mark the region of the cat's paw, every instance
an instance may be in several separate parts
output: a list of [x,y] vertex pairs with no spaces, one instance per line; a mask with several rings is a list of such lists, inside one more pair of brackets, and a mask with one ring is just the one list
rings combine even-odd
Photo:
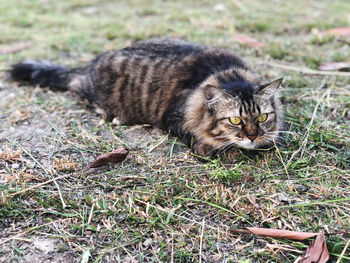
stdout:
[[120,120],[116,117],[115,116],[112,120],[112,125],[119,126],[122,124]]
[[212,146],[205,144],[196,144],[192,146],[192,150],[197,159],[201,161],[208,161],[208,160],[213,158],[216,154]]

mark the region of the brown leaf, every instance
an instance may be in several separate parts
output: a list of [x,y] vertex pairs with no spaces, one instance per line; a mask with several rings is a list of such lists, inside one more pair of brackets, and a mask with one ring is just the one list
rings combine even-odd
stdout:
[[329,255],[326,244],[324,234],[323,232],[319,233],[312,233],[300,232],[284,230],[271,229],[267,228],[261,228],[247,227],[246,229],[253,233],[257,235],[276,238],[285,238],[295,240],[302,240],[310,238],[316,236],[316,239],[312,243],[307,249],[305,253],[298,263],[324,263],[328,261]]
[[295,240],[304,240],[315,236],[319,234],[315,233],[310,233],[293,231],[285,230],[280,230],[267,228],[263,228],[247,227],[246,229],[253,233],[257,235],[269,237],[280,238],[285,238]]
[[264,44],[259,42],[259,41],[253,38],[240,34],[237,34],[233,35],[233,37],[235,40],[241,44],[248,45],[246,46],[253,47],[257,47],[259,48],[264,46]]
[[128,150],[124,148],[121,148],[114,151],[113,152],[98,156],[95,161],[89,164],[85,170],[87,170],[91,168],[95,168],[103,166],[108,164],[120,162],[124,160],[127,156],[129,151]]
[[325,62],[327,63],[322,63],[319,68],[321,70],[331,71],[345,69],[350,69],[350,62],[333,62],[335,63],[329,62]]
[[2,48],[0,48],[0,54],[9,54],[18,52],[22,50],[30,47],[32,45],[28,42],[24,42],[22,43],[18,43],[11,45],[6,46]]
[[8,163],[13,163],[21,158],[22,151],[21,150],[13,151],[8,148],[7,143],[5,146],[4,152],[0,152],[0,160],[2,160]]
[[322,232],[318,234],[316,238],[312,243],[307,249],[305,253],[299,262],[300,263],[313,263],[311,262],[323,263],[327,262],[329,258],[329,255],[325,240],[324,233]]
[[350,27],[344,27],[340,28],[333,28],[328,30],[327,33],[332,35],[341,36],[350,36]]
[[18,122],[22,122],[22,121],[26,120],[32,115],[31,112],[30,112],[26,110],[16,110],[10,114],[9,118],[8,118],[12,125]]

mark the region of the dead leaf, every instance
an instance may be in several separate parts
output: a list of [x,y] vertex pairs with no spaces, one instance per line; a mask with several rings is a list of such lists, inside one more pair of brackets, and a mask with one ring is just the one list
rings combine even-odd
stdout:
[[327,63],[322,63],[319,68],[320,70],[331,71],[339,70],[344,69],[350,69],[350,62],[325,62]]
[[58,158],[54,157],[53,160],[53,162],[50,169],[54,174],[58,171],[75,171],[79,165],[80,164],[76,162],[70,157]]
[[350,36],[350,27],[344,27],[340,28],[333,28],[328,30],[327,33],[331,35],[342,36]]
[[29,111],[25,110],[16,110],[10,114],[9,119],[11,123],[12,124],[13,124],[27,120],[32,115]]
[[250,47],[257,47],[259,48],[264,46],[264,44],[253,38],[240,34],[237,34],[233,35],[233,37],[238,43],[246,45]]
[[4,152],[0,152],[0,159],[8,163],[13,163],[21,158],[22,150],[12,151],[11,152],[6,143]]
[[85,170],[87,170],[91,168],[95,168],[103,166],[108,164],[120,162],[124,160],[127,156],[129,151],[127,149],[123,148],[122,148],[114,151],[113,152],[98,156],[95,161],[89,164]]
[[268,228],[263,228],[247,227],[246,229],[253,233],[257,235],[269,237],[279,238],[283,238],[295,240],[304,240],[315,236],[319,234],[317,233],[310,233],[293,231],[285,230],[272,229]]
[[38,178],[35,177],[33,172],[25,172],[25,169],[22,170],[16,173],[6,174],[2,174],[1,173],[0,178],[2,177],[7,183],[12,182],[17,184],[21,184],[27,182],[33,181],[34,180],[38,181]]
[[322,232],[318,234],[316,238],[312,243],[307,249],[305,253],[299,262],[300,263],[313,263],[311,262],[323,263],[327,262],[329,258],[329,255],[327,247],[325,240],[324,233]]
[[24,42],[22,43],[18,43],[11,45],[6,46],[2,48],[0,48],[0,54],[9,54],[18,52],[22,50],[30,47],[31,45],[32,44],[28,42]]
[[266,228],[261,228],[247,227],[246,229],[253,233],[257,235],[276,238],[283,238],[295,240],[304,240],[316,236],[316,238],[308,248],[303,256],[297,263],[324,263],[328,261],[329,255],[326,244],[324,234],[323,232],[319,233],[310,233],[293,231],[272,229]]

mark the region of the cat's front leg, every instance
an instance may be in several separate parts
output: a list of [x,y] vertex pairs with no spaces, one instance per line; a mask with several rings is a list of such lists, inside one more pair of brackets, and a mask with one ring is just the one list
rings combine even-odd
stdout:
[[192,150],[194,154],[198,156],[205,157],[213,158],[217,153],[214,148],[210,145],[202,143],[196,143],[192,146]]

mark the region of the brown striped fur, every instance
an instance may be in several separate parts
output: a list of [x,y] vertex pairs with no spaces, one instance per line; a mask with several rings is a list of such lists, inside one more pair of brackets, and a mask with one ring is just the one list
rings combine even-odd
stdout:
[[[283,122],[283,115],[277,91],[282,79],[261,86],[259,77],[238,57],[227,50],[206,47],[177,40],[167,39],[155,39],[136,43],[124,49],[103,53],[85,67],[73,69],[42,61],[27,61],[14,65],[10,73],[13,79],[22,82],[28,82],[34,85],[47,86],[60,90],[71,90],[94,105],[104,110],[108,120],[117,118],[121,124],[142,124],[147,123],[172,133],[180,137],[190,146],[196,154],[203,156],[212,156],[221,151],[233,146],[253,149],[270,145],[278,138]],[[236,115],[242,119],[240,125],[233,125],[228,119]],[[267,120],[262,123],[257,123],[257,117],[264,113],[268,114]]]

